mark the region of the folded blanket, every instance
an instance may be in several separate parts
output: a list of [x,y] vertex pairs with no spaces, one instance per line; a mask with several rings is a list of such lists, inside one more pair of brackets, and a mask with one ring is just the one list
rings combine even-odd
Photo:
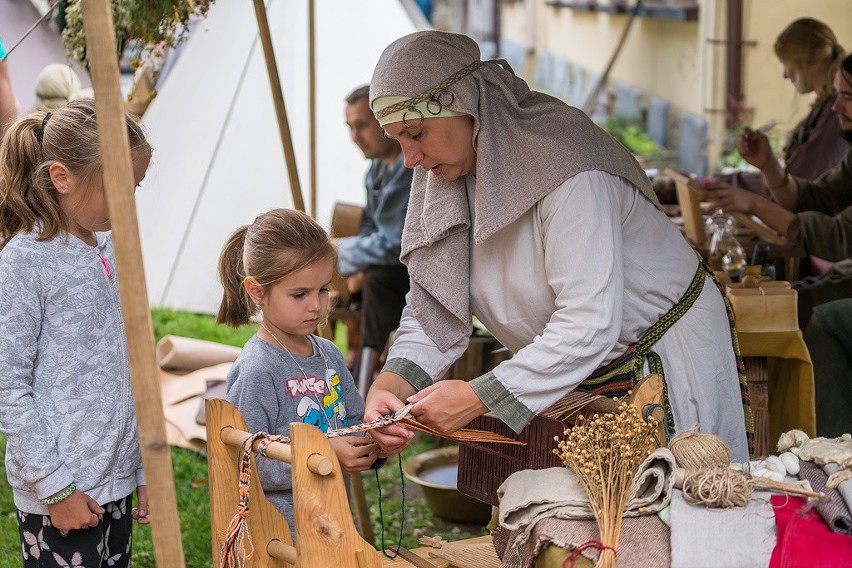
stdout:
[[[840,483],[836,488],[851,513],[852,511],[852,479],[848,479]],[[840,471],[840,467],[834,463],[822,465],[824,471],[829,477],[834,474]]]
[[[535,565],[536,559],[551,546],[559,547],[562,551],[547,550],[548,565],[561,566],[569,552],[589,541],[599,539],[599,533],[595,520],[545,518],[536,524],[531,536],[524,545],[516,545],[518,531],[512,531],[500,526],[493,532],[493,542],[501,561],[501,568],[529,568]],[[669,529],[658,517],[652,515],[623,519],[618,543],[616,549],[618,568],[665,568],[670,566]],[[598,561],[599,551],[593,547],[582,550],[582,556],[594,562]],[[578,561],[577,566],[583,565]]]
[[827,487],[828,474],[824,471],[823,467],[807,461],[801,461],[800,465],[799,478],[809,481],[814,491],[825,493],[827,498],[815,500],[813,506],[828,526],[833,532],[852,535],[852,514],[838,489],[832,489]]
[[[525,470],[512,474],[498,489],[500,526],[509,531],[516,531],[517,545],[523,545],[530,535],[537,522],[550,517],[565,519],[593,519],[587,495],[571,469],[564,467],[557,467],[540,470]],[[673,475],[675,459],[667,448],[658,448],[641,464],[634,478],[625,513],[626,517],[655,513],[668,505],[674,484]]]
[[848,568],[852,562],[852,538],[831,532],[818,513],[807,506],[805,499],[786,495],[776,495],[771,498],[777,525],[778,543],[772,554],[770,568]]

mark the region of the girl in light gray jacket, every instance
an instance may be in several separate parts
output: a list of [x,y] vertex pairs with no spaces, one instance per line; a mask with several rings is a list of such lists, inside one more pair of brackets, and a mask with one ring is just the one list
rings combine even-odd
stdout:
[[[24,567],[77,566],[129,566],[131,518],[148,523],[147,497],[139,450],[127,352],[99,153],[94,101],[78,100],[52,113],[33,113],[19,120],[6,133],[0,146],[0,430],[7,437],[6,466],[16,505]],[[147,168],[152,152],[138,123],[128,115],[127,124],[137,185]],[[131,509],[134,490],[138,493],[138,508]]]

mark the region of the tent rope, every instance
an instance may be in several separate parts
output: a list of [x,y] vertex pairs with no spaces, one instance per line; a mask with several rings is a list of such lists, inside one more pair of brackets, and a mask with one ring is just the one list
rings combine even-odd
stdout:
[[47,10],[24,34],[23,36],[8,49],[6,54],[0,59],[0,63],[6,60],[11,54],[32,32],[52,14],[54,9],[58,6],[60,0],[56,0]]

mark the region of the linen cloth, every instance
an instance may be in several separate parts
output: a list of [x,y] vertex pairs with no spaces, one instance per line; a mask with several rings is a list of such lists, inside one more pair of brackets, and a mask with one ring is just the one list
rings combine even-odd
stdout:
[[[523,470],[510,475],[498,489],[500,526],[505,530],[515,532],[515,546],[523,545],[529,538],[537,523],[546,518],[573,519],[594,519],[589,504],[588,495],[579,482],[574,471],[566,467],[556,467],[539,470]],[[673,471],[676,465],[673,455],[667,448],[658,448],[642,462],[634,477],[624,516],[629,517],[655,513],[668,506],[674,486]]]
[[[597,523],[593,520],[566,519],[550,517],[542,520],[535,527],[531,537],[522,545],[515,544],[517,533],[500,526],[493,533],[494,545],[501,559],[501,568],[529,568],[535,565],[536,559],[550,547],[557,547],[566,551],[557,553],[547,551],[549,560],[560,562],[549,566],[561,566],[568,553],[586,542],[600,538]],[[618,568],[666,568],[670,565],[669,528],[654,515],[623,519],[616,551]],[[600,554],[593,547],[581,551],[582,556],[596,562]]]
[[671,501],[671,568],[764,568],[769,566],[770,557],[776,544],[775,518],[768,492],[754,492],[751,500],[746,508],[721,510],[689,505],[685,502],[681,490],[674,490]]

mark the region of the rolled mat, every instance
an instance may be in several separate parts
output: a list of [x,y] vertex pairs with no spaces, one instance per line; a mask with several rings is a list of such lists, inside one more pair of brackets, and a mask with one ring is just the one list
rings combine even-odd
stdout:
[[800,461],[799,478],[809,481],[814,491],[825,493],[827,498],[814,500],[814,508],[832,531],[841,534],[852,535],[852,514],[841,494],[837,489],[832,489],[827,487],[828,476],[822,467],[808,461]]
[[186,373],[224,363],[230,363],[235,361],[240,352],[240,348],[209,341],[183,337],[166,335],[157,344],[156,351],[157,363],[161,369],[174,373]]

